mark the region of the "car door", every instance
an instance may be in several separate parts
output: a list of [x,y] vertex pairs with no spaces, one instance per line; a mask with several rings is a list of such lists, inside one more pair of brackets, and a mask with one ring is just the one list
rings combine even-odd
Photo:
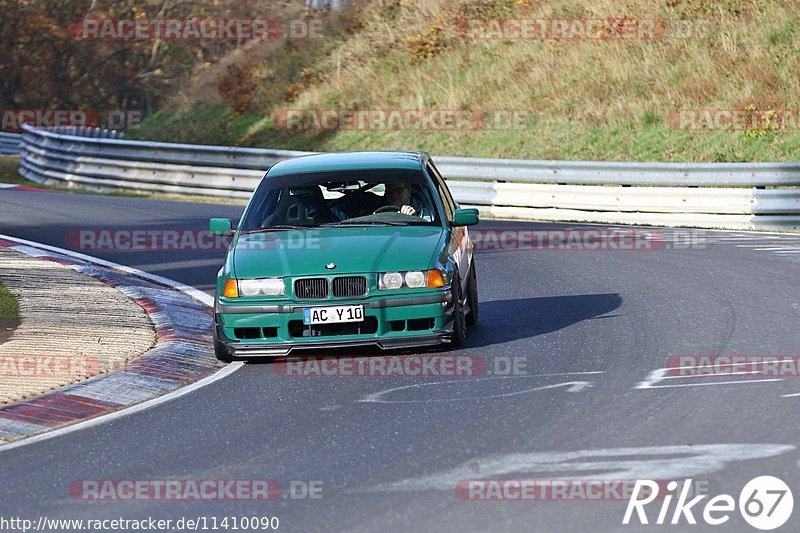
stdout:
[[[468,276],[472,259],[471,256],[472,249],[467,228],[450,226],[449,229],[451,233],[450,248],[449,253],[457,266],[461,278],[462,290],[466,292]],[[426,165],[426,171],[430,176],[436,186],[439,195],[444,206],[445,214],[448,220],[452,220],[454,212],[459,207],[453,198],[443,178],[433,163],[433,161],[429,159]]]

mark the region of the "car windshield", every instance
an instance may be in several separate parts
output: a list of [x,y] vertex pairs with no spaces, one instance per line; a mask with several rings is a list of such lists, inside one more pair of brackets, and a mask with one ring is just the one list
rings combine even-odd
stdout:
[[429,182],[421,170],[363,170],[296,174],[265,178],[259,186],[241,225],[241,231],[245,233],[338,226],[384,225],[389,226],[422,225],[441,225]]

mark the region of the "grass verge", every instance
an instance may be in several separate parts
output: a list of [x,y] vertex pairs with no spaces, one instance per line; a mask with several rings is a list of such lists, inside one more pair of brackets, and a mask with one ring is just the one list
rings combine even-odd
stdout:
[[19,305],[16,297],[12,294],[0,283],[0,320],[11,319],[19,319]]

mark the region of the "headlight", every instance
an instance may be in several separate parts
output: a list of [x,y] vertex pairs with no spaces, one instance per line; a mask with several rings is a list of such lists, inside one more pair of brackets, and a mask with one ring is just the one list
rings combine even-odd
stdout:
[[391,272],[379,274],[379,290],[394,290],[404,288],[425,288],[440,287],[445,286],[441,272],[437,270],[422,271]]
[[410,271],[405,274],[404,278],[406,285],[410,288],[418,288],[426,286],[426,274],[421,271]]
[[285,294],[285,284],[283,278],[265,278],[263,279],[246,279],[238,281],[239,292],[243,296],[279,296]]
[[403,275],[399,272],[390,272],[380,275],[379,289],[384,290],[400,289],[403,285]]

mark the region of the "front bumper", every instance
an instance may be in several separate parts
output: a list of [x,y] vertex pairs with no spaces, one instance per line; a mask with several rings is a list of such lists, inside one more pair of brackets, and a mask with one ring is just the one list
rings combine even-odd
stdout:
[[[285,356],[296,350],[311,349],[330,349],[348,347],[375,346],[381,349],[415,348],[449,343],[452,330],[452,305],[450,287],[446,287],[435,293],[416,296],[382,296],[378,298],[355,300],[340,299],[310,302],[301,304],[296,302],[264,305],[223,303],[218,301],[215,305],[215,337],[231,357],[268,357]],[[301,326],[303,308],[333,305],[364,305],[365,323],[371,324],[367,331],[348,331],[341,334],[322,334],[313,327]],[[236,334],[244,331],[270,332],[270,337],[242,338]],[[404,325],[403,329],[398,330],[398,325]],[[416,324],[412,330],[410,324]]]

